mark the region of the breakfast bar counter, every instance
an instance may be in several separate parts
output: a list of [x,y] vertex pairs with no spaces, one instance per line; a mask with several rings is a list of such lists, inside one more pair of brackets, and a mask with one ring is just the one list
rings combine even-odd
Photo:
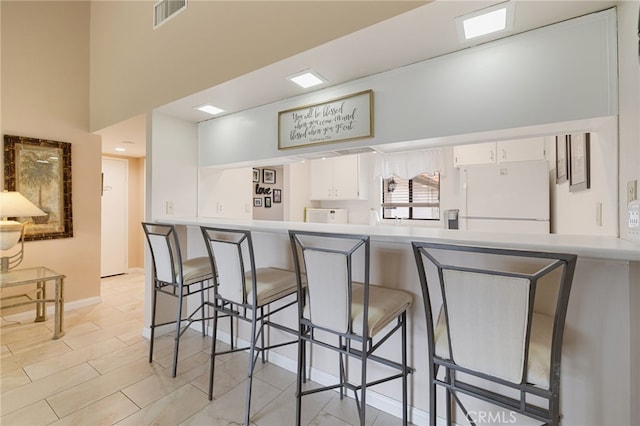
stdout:
[[[178,225],[187,241],[185,258],[207,255],[199,225],[247,229],[253,232],[254,246],[262,263],[293,269],[288,229],[371,235],[371,283],[391,286],[411,292],[415,301],[409,317],[409,363],[416,371],[410,378],[409,404],[410,421],[415,424],[428,424],[428,389],[426,324],[418,275],[410,241],[427,241],[455,244],[573,253],[579,255],[568,309],[564,337],[561,378],[561,409],[564,425],[631,425],[636,404],[640,397],[640,244],[612,237],[483,233],[413,226],[407,224],[367,226],[267,221],[254,221],[212,218],[164,217],[156,220]],[[368,400],[370,404],[393,415],[400,416],[400,388],[392,383],[373,389]],[[336,360],[320,352],[314,355],[311,371],[311,379],[320,383],[334,381]],[[270,361],[295,372],[296,353],[294,348],[282,348],[270,356]],[[481,410],[497,409],[469,402],[468,409]],[[288,320],[295,325],[296,318],[292,315]]]

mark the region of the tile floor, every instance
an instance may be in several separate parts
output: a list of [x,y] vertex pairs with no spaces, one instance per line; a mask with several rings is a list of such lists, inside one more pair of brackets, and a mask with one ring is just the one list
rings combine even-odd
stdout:
[[[0,423],[4,426],[69,425],[229,425],[241,423],[245,397],[247,354],[240,353],[223,357],[217,367],[213,402],[208,401],[207,395],[210,340],[191,330],[182,337],[178,376],[172,380],[170,370],[173,344],[172,335],[157,338],[153,363],[148,363],[148,341],[141,336],[143,325],[143,297],[144,275],[139,272],[102,279],[102,303],[67,312],[65,316],[65,337],[52,341],[53,318],[43,323],[24,322],[19,325],[3,318],[0,330]],[[254,425],[292,425],[295,421],[295,374],[269,363],[259,364],[254,380],[251,420]],[[358,423],[354,400],[350,398],[340,400],[336,392],[323,392],[304,398],[303,423],[313,425],[346,425]],[[401,420],[370,407],[367,411],[367,425],[401,425]]]

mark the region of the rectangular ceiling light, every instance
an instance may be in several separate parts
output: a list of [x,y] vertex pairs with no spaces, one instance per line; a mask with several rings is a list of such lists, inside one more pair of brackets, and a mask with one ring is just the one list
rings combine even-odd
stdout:
[[464,41],[490,34],[509,30],[513,28],[514,6],[513,2],[506,2],[456,18],[456,23],[460,40]]
[[195,108],[199,110],[207,113],[213,115],[219,114],[220,113],[225,111],[221,109],[211,105],[203,105]]
[[321,84],[325,82],[325,80],[315,73],[311,71],[305,71],[292,76],[288,77],[288,79],[303,88],[307,88],[315,86]]

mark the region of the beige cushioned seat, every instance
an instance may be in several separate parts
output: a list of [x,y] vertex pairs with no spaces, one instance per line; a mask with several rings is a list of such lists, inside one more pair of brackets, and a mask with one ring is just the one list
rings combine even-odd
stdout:
[[[401,290],[387,288],[374,285],[369,285],[368,325],[370,337],[375,335],[387,325],[396,318],[412,304],[413,300],[412,294]],[[352,329],[355,334],[362,335],[364,314],[363,309],[364,288],[364,284],[353,282],[353,299],[351,315]],[[313,321],[309,313],[309,305],[306,305],[304,312],[305,317]]]
[[[363,323],[364,283],[353,282],[352,295],[351,318],[347,319],[348,284],[346,257],[341,254],[316,251],[306,251],[305,256],[308,277],[314,276],[315,280],[308,283],[308,289],[310,303],[306,304],[304,314],[312,323],[340,332],[346,332],[349,321],[354,334],[363,335]],[[373,336],[395,319],[413,303],[413,294],[397,289],[373,285],[369,285],[368,326],[368,337]]]
[[182,284],[188,285],[210,279],[212,278],[212,270],[210,261],[208,257],[198,257],[187,260],[183,262],[183,271],[184,283]]
[[[257,297],[257,304],[261,306],[272,302],[296,291],[296,277],[295,272],[283,269],[267,267],[268,268],[260,268],[256,269],[256,275],[257,281],[256,285]],[[252,288],[252,277],[251,272],[245,272],[245,290],[247,293],[247,301],[253,301]]]

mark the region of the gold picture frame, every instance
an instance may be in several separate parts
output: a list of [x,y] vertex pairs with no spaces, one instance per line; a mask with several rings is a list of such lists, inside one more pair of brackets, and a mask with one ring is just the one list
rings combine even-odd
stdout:
[[5,189],[11,191],[18,191],[48,215],[29,218],[19,218],[20,220],[34,222],[25,228],[25,240],[43,240],[73,237],[72,212],[72,198],[71,143],[9,135],[4,135],[4,163]]

